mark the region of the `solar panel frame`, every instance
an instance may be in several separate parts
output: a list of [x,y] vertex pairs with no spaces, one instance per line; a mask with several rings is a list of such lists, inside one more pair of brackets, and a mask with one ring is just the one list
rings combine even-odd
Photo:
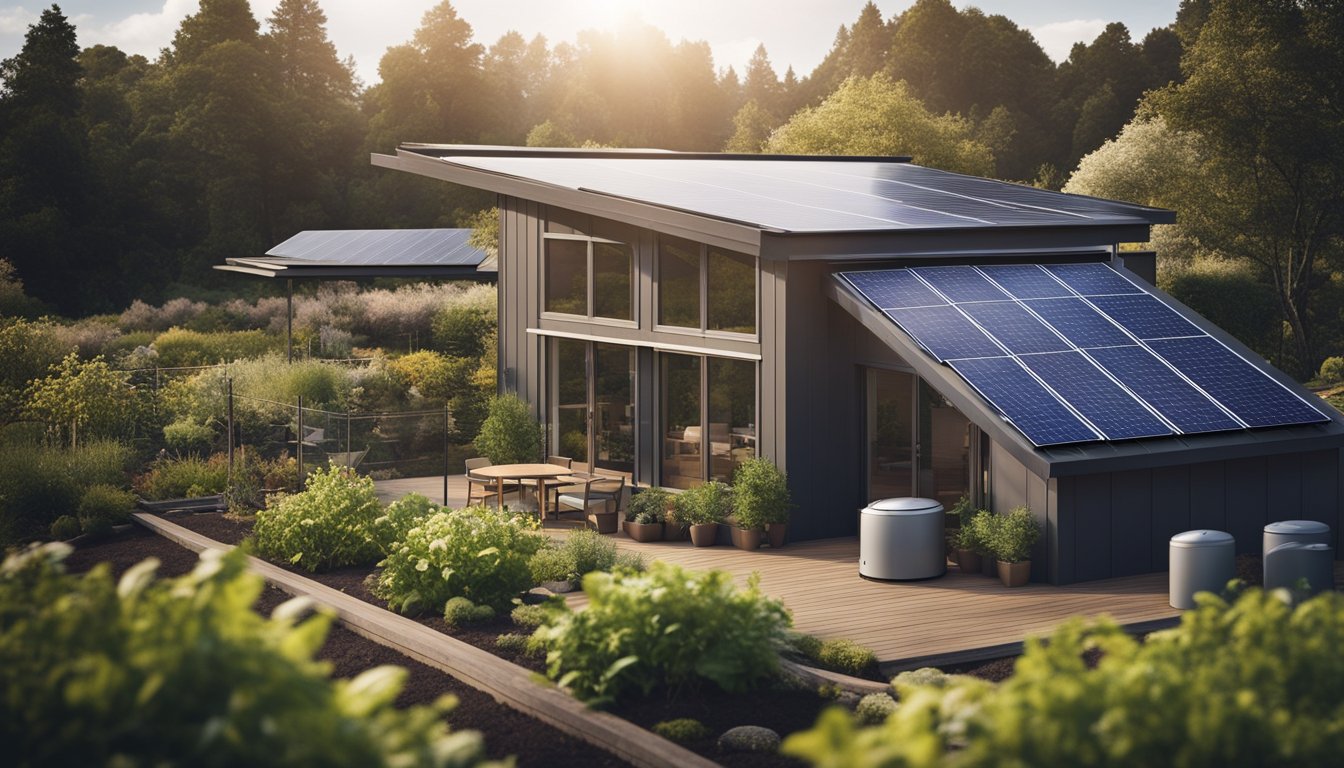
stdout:
[[1115,323],[1140,340],[1206,335],[1203,330],[1186,319],[1174,310],[1150,294],[1139,294],[1113,295],[1088,297],[1088,301]]
[[1055,278],[1039,265],[1028,264],[1024,265],[983,265],[976,268],[988,277],[1015,299],[1034,299],[1076,297],[1076,293]]
[[1171,436],[1175,430],[1119,384],[1079,350],[1019,356],[1019,361],[1046,384],[1061,399],[1084,417],[1109,440],[1115,441],[1151,437]]
[[955,307],[948,305],[928,307],[921,307],[886,310],[885,314],[917,341],[919,345],[941,362],[953,359],[1003,356],[1007,352],[986,333]]
[[973,388],[1035,446],[1042,447],[1100,440],[1104,438],[1045,387],[1017,359],[1009,357],[950,360],[949,365]]
[[1064,351],[1073,349],[1072,345],[1017,301],[961,303],[956,307],[985,329],[1014,355]]
[[1138,345],[1126,346],[1091,349],[1085,353],[1128,388],[1160,413],[1184,434],[1195,434],[1237,430],[1247,427],[1204,392],[1146,348]]
[[1024,300],[1022,303],[1056,331],[1081,350],[1099,347],[1129,345],[1134,343],[1134,339],[1108,317],[1082,298]]
[[1045,269],[1074,291],[1083,296],[1092,296],[1116,294],[1132,294],[1147,293],[1142,288],[1136,285],[1105,264],[1098,262],[1058,264],[1043,265]]
[[941,267],[922,267],[911,269],[912,273],[936,290],[951,303],[957,304],[980,301],[1003,301],[1012,298],[972,266],[943,266]]
[[892,270],[874,270],[842,273],[845,279],[877,308],[882,310],[926,306],[947,305],[946,301],[908,269],[896,269]]

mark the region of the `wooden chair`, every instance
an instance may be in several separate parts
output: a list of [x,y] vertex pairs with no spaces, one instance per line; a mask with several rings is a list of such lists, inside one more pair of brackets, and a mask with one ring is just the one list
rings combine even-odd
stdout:
[[[468,505],[472,504],[474,500],[479,499],[481,503],[488,504],[490,499],[494,499],[498,502],[501,482],[505,494],[518,492],[519,487],[517,483],[510,481],[501,481],[489,478],[475,476],[472,471],[493,465],[491,459],[483,457],[465,459],[465,472],[468,483]],[[480,492],[474,490],[476,486],[480,486]]]
[[569,492],[561,492],[557,498],[557,508],[576,510],[583,513],[590,526],[596,528],[599,533],[616,533],[625,483],[625,476],[610,477],[583,472],[579,472],[569,477],[558,478],[558,482],[577,490]]
[[[551,504],[552,508],[555,508],[555,502],[551,501],[553,496],[557,496],[560,488],[568,484],[563,482],[559,479],[548,479],[544,481],[544,489],[546,496],[547,503]],[[546,463],[562,466],[566,468],[572,468],[573,458],[554,455],[548,455],[546,458]],[[543,509],[540,516],[544,519],[545,515],[545,510]]]

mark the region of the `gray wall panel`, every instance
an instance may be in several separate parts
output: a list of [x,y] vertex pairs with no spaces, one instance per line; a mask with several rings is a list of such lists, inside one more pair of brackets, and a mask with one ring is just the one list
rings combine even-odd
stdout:
[[1191,472],[1188,466],[1155,468],[1152,472],[1151,503],[1152,508],[1151,553],[1151,566],[1154,571],[1166,570],[1168,566],[1170,538],[1176,534],[1192,529],[1191,520]]
[[1075,546],[1076,528],[1075,477],[1051,478],[1049,495],[1053,498],[1050,506],[1050,521],[1046,535],[1048,546],[1048,580],[1054,584],[1066,584],[1076,581],[1076,550]]
[[1190,529],[1203,529],[1226,530],[1227,520],[1225,504],[1226,495],[1224,462],[1210,462],[1190,466]]
[[1075,573],[1077,582],[1111,577],[1112,573],[1111,532],[1111,475],[1085,475],[1077,478],[1075,489]]
[[1267,493],[1266,522],[1289,519],[1303,519],[1303,459],[1311,454],[1276,456],[1267,457]]
[[1264,458],[1234,460],[1226,462],[1226,504],[1227,518],[1225,530],[1234,536],[1238,553],[1258,553],[1261,548],[1263,528],[1268,521],[1266,462]]
[[1110,527],[1112,540],[1111,553],[1112,558],[1111,573],[1114,577],[1151,572],[1152,568],[1151,540],[1153,536],[1152,515],[1152,474],[1150,469],[1113,473],[1111,485],[1111,516]]
[[1302,501],[1301,514],[1303,518],[1323,522],[1331,526],[1333,544],[1338,558],[1340,535],[1340,508],[1338,492],[1339,451],[1318,451],[1302,455],[1300,464],[1302,479]]

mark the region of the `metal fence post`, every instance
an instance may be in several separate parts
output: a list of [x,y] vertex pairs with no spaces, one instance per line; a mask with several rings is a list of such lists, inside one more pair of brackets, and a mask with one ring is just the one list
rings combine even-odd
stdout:
[[448,406],[445,405],[443,414],[444,418],[443,423],[443,505],[448,507],[449,483],[449,421],[450,415]]
[[227,480],[228,487],[232,487],[234,470],[234,412],[233,383],[231,377],[226,377],[227,395],[227,429],[228,433],[227,442],[228,467]]
[[296,436],[297,487],[300,492],[304,489],[304,467],[303,448],[304,430],[303,407],[303,395],[297,395]]

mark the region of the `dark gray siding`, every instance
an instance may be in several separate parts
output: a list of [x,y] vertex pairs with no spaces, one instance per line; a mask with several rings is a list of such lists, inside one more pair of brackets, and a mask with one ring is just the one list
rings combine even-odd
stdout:
[[500,197],[499,204],[501,218],[498,291],[499,295],[499,354],[500,388],[502,392],[514,392],[531,404],[537,416],[541,416],[542,401],[540,388],[542,383],[540,349],[537,339],[527,333],[528,327],[536,327],[540,303],[539,276],[539,249],[541,244],[542,206],[518,198]]

